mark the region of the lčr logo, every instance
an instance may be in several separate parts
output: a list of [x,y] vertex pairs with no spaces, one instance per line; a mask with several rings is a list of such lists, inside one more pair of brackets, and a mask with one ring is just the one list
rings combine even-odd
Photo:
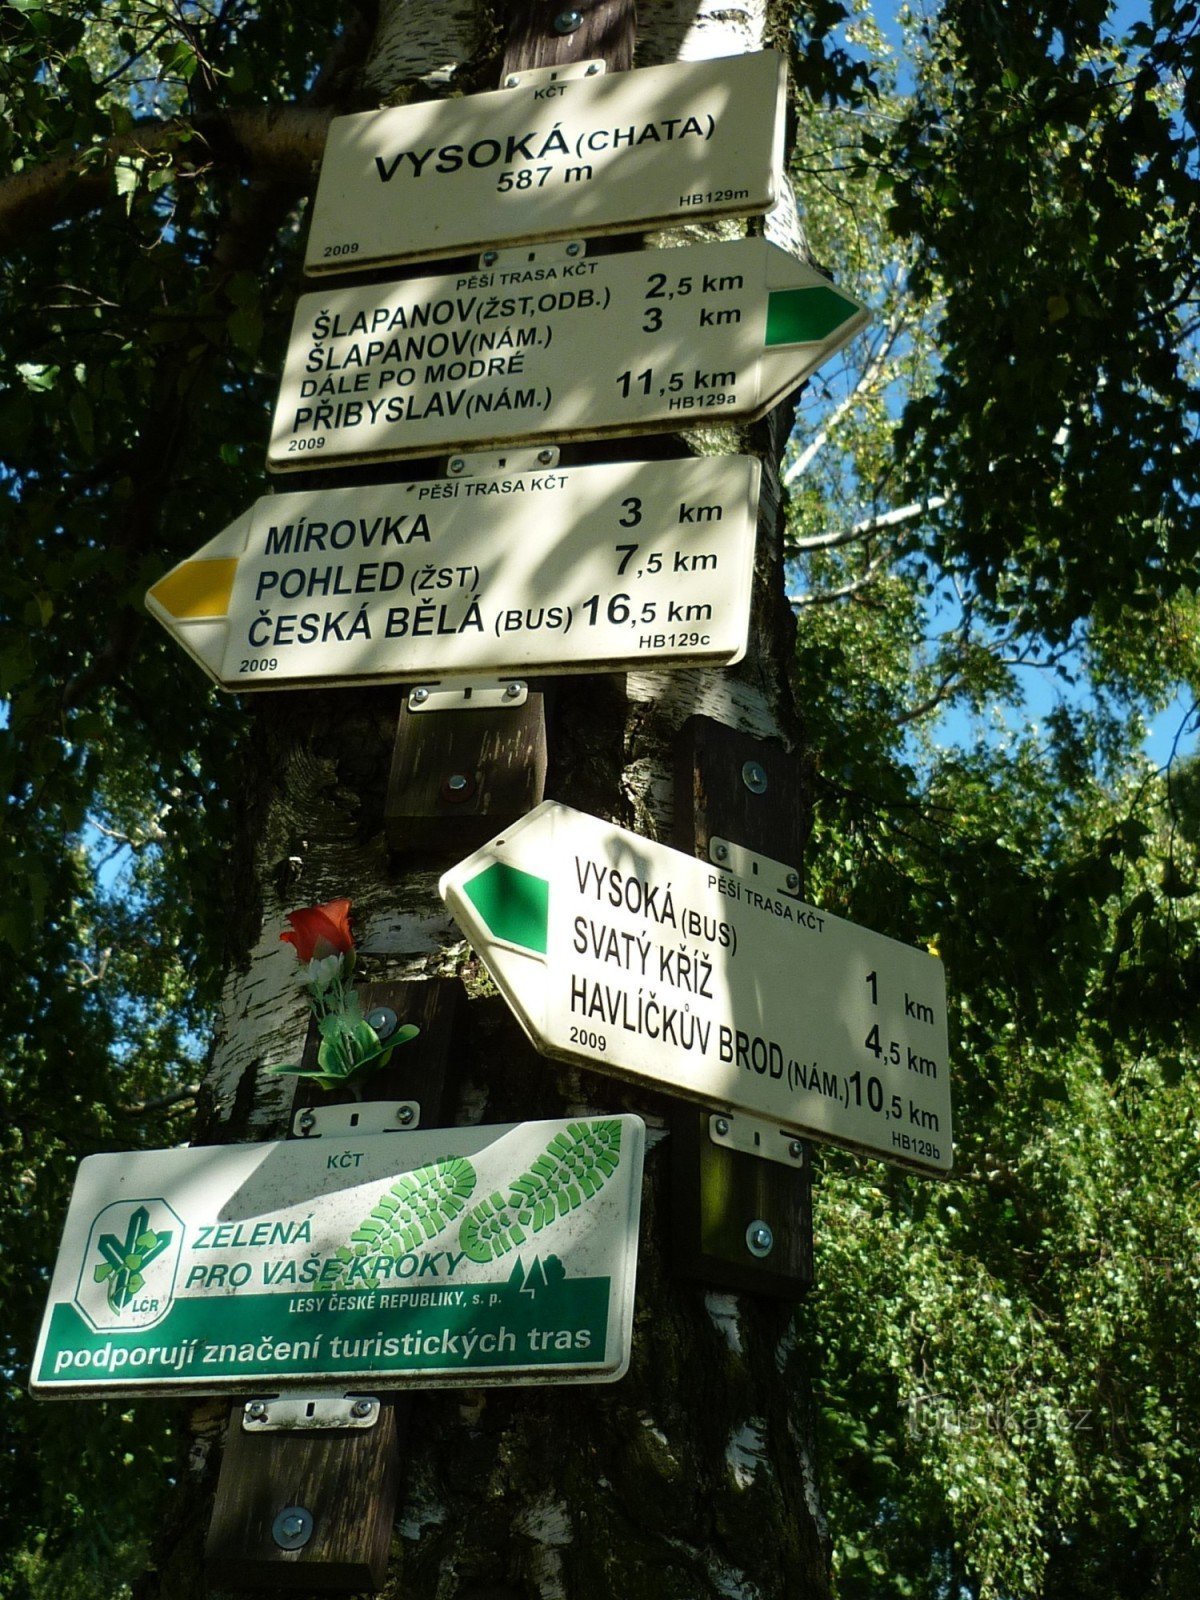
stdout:
[[150,1327],[162,1318],[170,1306],[182,1247],[183,1223],[161,1198],[117,1202],[102,1209],[92,1224],[75,1298],[76,1304],[93,1327],[106,1330]]

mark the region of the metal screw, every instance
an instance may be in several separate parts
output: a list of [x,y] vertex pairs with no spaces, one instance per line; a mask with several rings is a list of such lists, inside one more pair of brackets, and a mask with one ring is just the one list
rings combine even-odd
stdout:
[[246,1405],[246,1415],[250,1421],[265,1421],[268,1415],[268,1407],[263,1401],[252,1401]]
[[717,1134],[722,1137],[726,1136],[730,1130],[730,1124],[727,1118],[719,1117],[714,1120],[714,1127]]
[[465,461],[460,457],[450,458],[448,465],[448,470],[451,474],[456,475],[461,474],[465,468]]
[[746,1245],[751,1254],[762,1259],[769,1254],[774,1244],[773,1231],[765,1221],[758,1219],[749,1224],[746,1231]]
[[786,887],[790,890],[798,890],[799,886],[799,874],[793,870],[787,873],[786,882]]
[[483,266],[488,267],[494,265],[498,258],[498,251],[490,249],[483,252],[481,256],[481,261]]
[[594,62],[588,64],[585,75],[589,76],[596,75],[600,72],[600,65]]
[[310,1134],[316,1123],[315,1113],[310,1109],[303,1110],[298,1121],[298,1126],[302,1135],[307,1136]]
[[390,1007],[382,1006],[374,1009],[368,1014],[365,1020],[378,1036],[382,1040],[390,1036],[397,1028],[399,1019],[396,1012]]
[[518,698],[521,694],[524,688],[524,684],[520,682],[515,681],[507,684],[504,691],[505,698],[512,699]]
[[356,1418],[365,1418],[371,1414],[373,1407],[373,1402],[368,1399],[356,1399],[351,1406],[351,1415]]
[[518,75],[510,74],[505,81],[505,86],[510,87],[518,86],[519,81]]
[[277,1545],[283,1549],[293,1550],[303,1547],[311,1537],[314,1525],[312,1514],[304,1507],[285,1507],[275,1518],[272,1530],[273,1537]]
[[802,1141],[798,1140],[793,1140],[789,1143],[788,1152],[791,1157],[799,1160],[803,1158],[804,1148]]
[[538,463],[545,466],[552,464],[554,457],[554,452],[550,449],[544,449],[538,452],[537,459]]
[[726,845],[722,843],[715,843],[712,848],[712,853],[715,859],[719,862],[723,862],[727,860],[728,856],[728,849]]
[[742,767],[742,781],[749,791],[755,794],[763,794],[767,788],[767,778],[766,771],[758,761],[747,761]]
[[396,1115],[397,1122],[402,1126],[407,1126],[413,1122],[415,1115],[414,1108],[410,1105],[406,1104],[398,1107]]
[[581,243],[577,241],[571,241],[566,246],[566,253],[570,256],[576,256],[580,254],[583,247]]
[[555,31],[561,35],[565,35],[577,30],[581,26],[583,19],[583,14],[577,10],[565,10],[556,17],[553,24]]
[[440,798],[445,802],[452,804],[461,804],[471,799],[476,791],[476,781],[471,775],[461,772],[453,772],[444,779],[440,787]]
[[417,687],[412,690],[409,697],[411,705],[420,705],[429,699],[429,691],[421,687]]

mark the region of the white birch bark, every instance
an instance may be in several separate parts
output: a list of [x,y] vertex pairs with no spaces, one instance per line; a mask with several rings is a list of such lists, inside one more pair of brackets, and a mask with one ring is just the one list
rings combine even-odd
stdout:
[[[348,862],[339,843],[343,821],[323,797],[335,779],[328,766],[307,751],[292,753],[280,787],[284,797],[258,849],[258,876],[263,885],[262,928],[245,969],[228,974],[209,1082],[218,1123],[228,1120],[246,1074],[258,1066],[298,1059],[308,1021],[304,998],[294,984],[294,953],[278,940],[287,910],[347,893],[346,883],[355,881],[355,915],[363,949],[393,958],[386,975],[396,978],[432,968],[441,946],[455,937],[430,882],[412,886],[413,905],[399,910],[392,904],[384,856],[368,863],[356,850]],[[777,666],[754,646],[767,632],[754,626],[747,662],[728,672],[692,670],[631,673],[626,683],[632,719],[661,755],[642,758],[625,770],[621,783],[633,813],[655,838],[670,838],[670,736],[692,714],[702,714],[759,737],[779,736],[778,704],[785,691]],[[406,97],[414,85],[446,81],[497,39],[491,8],[464,0],[384,0],[366,73],[367,88],[383,102]],[[721,57],[763,48],[769,10],[764,2],[739,6],[672,0],[641,0],[637,64]],[[761,583],[772,582],[778,547],[776,516],[780,493],[777,462],[766,458],[759,535]],[[277,1126],[290,1104],[291,1080],[267,1077],[251,1115],[250,1126],[264,1130]],[[770,219],[775,242],[797,249],[796,215],[789,199]],[[747,449],[743,430],[728,428],[697,434],[697,449]],[[669,242],[683,244],[704,230],[674,229]],[[746,231],[743,225],[721,224],[723,233]]]
[[479,57],[496,33],[491,7],[473,0],[383,0],[370,56],[364,75],[364,88],[385,104],[407,99],[415,85],[448,85],[462,67]]
[[[827,1592],[807,1425],[793,1403],[801,1360],[778,1307],[672,1284],[664,1264],[666,1223],[661,1200],[666,1149],[661,1143],[651,1156],[635,1333],[642,1364],[610,1392],[546,1388],[418,1397],[423,1420],[404,1465],[398,1565],[387,1593],[410,1600],[591,1600],[618,1594],[631,1600],[824,1600]],[[291,1098],[290,1079],[263,1079],[264,1064],[298,1058],[308,1020],[291,949],[278,941],[288,909],[348,894],[372,977],[401,977],[454,971],[464,949],[436,894],[436,870],[397,872],[382,844],[382,822],[346,775],[362,737],[388,744],[398,698],[380,693],[339,718],[334,695],[295,697],[261,717],[265,772],[275,788],[253,852],[260,925],[244,963],[229,974],[209,1085],[216,1138],[282,1134]],[[787,675],[791,638],[782,591],[779,462],[771,452],[764,463],[751,647],[737,669],[631,672],[609,728],[626,755],[612,799],[645,835],[669,841],[672,824],[671,743],[678,726],[697,712],[764,739],[795,727]],[[462,70],[498,49],[492,8],[462,0],[382,0],[366,88],[383,104],[453,83]],[[460,1120],[495,1119],[493,1091],[511,1065],[536,1115],[648,1107],[622,1084],[531,1060],[498,1002],[476,1008],[478,1036],[461,1093]],[[638,63],[709,58],[762,48],[768,28],[782,23],[773,6],[640,0]],[[728,428],[694,436],[695,450],[766,450],[770,431]],[[795,209],[788,201],[766,224],[774,241],[799,249]],[[683,244],[694,231],[674,230],[651,243]],[[719,1441],[707,1440],[718,1416]]]

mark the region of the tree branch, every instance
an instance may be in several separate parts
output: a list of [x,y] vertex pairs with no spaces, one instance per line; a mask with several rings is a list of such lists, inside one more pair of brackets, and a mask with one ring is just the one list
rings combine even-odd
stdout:
[[813,439],[783,473],[781,482],[789,487],[807,468],[826,443],[839,422],[854,406],[860,395],[870,390],[885,370],[893,348],[908,325],[908,320],[902,309],[898,309],[884,329],[877,349],[864,366],[850,391],[837,404]]
[[808,538],[789,540],[789,554],[836,548],[863,538],[881,529],[903,524],[946,504],[946,497],[936,495],[893,510],[871,516],[854,524],[850,528]]
[[107,947],[101,952],[99,967],[93,967],[83,958],[74,958],[68,963],[68,967],[79,967],[84,975],[77,981],[68,980],[67,987],[72,991],[91,987],[103,982],[106,978],[113,948]]
[[899,714],[893,720],[893,726],[904,726],[927,715],[936,709],[955,693],[963,681],[955,669],[951,669],[945,673],[936,686],[925,699],[907,711]]
[[886,561],[886,554],[882,553],[869,563],[865,570],[856,578],[834,589],[789,596],[789,604],[798,608],[819,604],[830,603],[857,593],[871,584]]
[[136,854],[152,844],[159,844],[167,840],[167,835],[156,818],[152,819],[149,832],[139,835],[132,835],[109,827],[94,818],[89,818],[90,825],[102,835],[117,842],[120,847],[127,847]]
[[117,1106],[113,1109],[117,1115],[135,1116],[165,1109],[194,1100],[199,1091],[199,1084],[191,1084],[179,1090],[154,1099],[131,1105]]
[[114,175],[119,163],[151,156],[169,160],[184,171],[215,164],[247,170],[304,188],[311,180],[314,164],[320,160],[332,109],[315,106],[240,108],[207,113],[189,119],[149,120],[102,143],[44,161],[0,181],[0,252],[9,252],[57,223],[86,214],[115,197]]

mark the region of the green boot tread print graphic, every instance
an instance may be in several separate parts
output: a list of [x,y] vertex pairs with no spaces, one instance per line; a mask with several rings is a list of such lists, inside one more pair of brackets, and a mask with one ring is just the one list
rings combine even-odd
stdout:
[[[507,1196],[497,1191],[473,1205],[459,1224],[459,1248],[472,1261],[483,1263],[500,1258],[595,1196],[620,1164],[621,1122],[604,1120],[590,1123],[578,1122],[555,1134],[544,1151],[526,1171],[505,1185]],[[458,1157],[424,1166],[397,1179],[351,1236],[351,1245],[336,1250],[345,1275],[358,1260],[374,1255],[395,1259],[433,1241],[469,1204],[477,1183],[477,1173],[468,1158]],[[378,1276],[372,1272],[361,1279],[368,1287],[378,1287]]]
[[477,1203],[463,1220],[459,1232],[459,1245],[470,1259],[480,1263],[499,1258],[524,1242],[530,1229],[535,1235],[594,1196],[619,1165],[621,1126],[616,1120],[591,1123],[574,1123],[554,1136],[544,1153],[533,1162],[530,1170],[509,1183],[507,1200],[498,1191]]

